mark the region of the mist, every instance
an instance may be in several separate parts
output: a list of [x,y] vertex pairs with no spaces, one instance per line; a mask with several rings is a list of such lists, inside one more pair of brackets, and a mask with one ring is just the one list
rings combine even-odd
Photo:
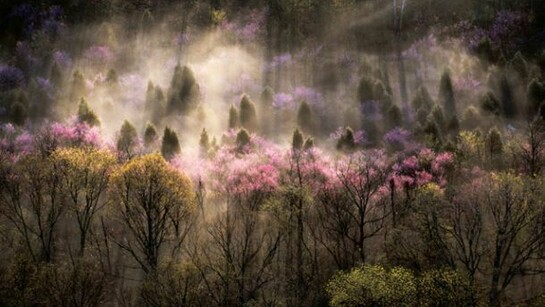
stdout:
[[0,305],[58,306],[71,303],[84,306],[473,306],[542,305],[545,264],[545,194],[545,1],[350,0],[64,1],[31,0],[0,3],[0,247],[7,252],[0,259]]

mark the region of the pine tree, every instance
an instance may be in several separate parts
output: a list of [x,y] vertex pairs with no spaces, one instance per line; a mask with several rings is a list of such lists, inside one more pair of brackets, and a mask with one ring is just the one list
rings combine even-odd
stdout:
[[303,101],[300,105],[297,114],[297,125],[301,128],[304,133],[310,134],[313,132],[314,124],[312,113],[312,112],[309,105],[308,105],[306,101]]
[[118,152],[122,153],[126,158],[132,158],[134,154],[134,151],[137,145],[138,141],[137,131],[133,125],[129,121],[125,120],[121,128],[117,141],[117,148]]
[[208,153],[210,149],[210,145],[208,133],[207,133],[206,129],[203,128],[203,129],[200,136],[199,145],[200,150],[201,154],[202,155],[206,156]]
[[446,128],[447,132],[448,132],[453,135],[457,135],[459,133],[460,127],[460,123],[458,117],[455,115],[451,117],[447,123],[447,127]]
[[239,126],[239,116],[237,108],[233,105],[232,104],[229,110],[228,128],[229,130],[238,128]]
[[185,66],[182,67],[178,64],[175,68],[174,74],[171,81],[168,98],[167,112],[172,113],[176,113],[186,115],[195,110],[198,105],[199,87],[192,71],[189,67]]
[[501,114],[501,108],[499,100],[498,100],[492,92],[488,91],[487,93],[481,96],[480,101],[480,106],[482,110],[486,112],[497,116]]
[[110,85],[114,85],[118,83],[118,75],[115,69],[113,69],[113,68],[109,70],[106,77],[106,83],[107,81]]
[[260,102],[263,108],[264,107],[265,108],[272,107],[274,96],[274,91],[271,87],[267,86],[266,86],[262,92],[260,96]]
[[376,80],[373,86],[373,97],[378,100],[381,100],[383,96],[388,94],[388,93],[385,86],[383,82],[379,80]]
[[339,139],[336,146],[337,149],[343,151],[353,151],[356,147],[356,143],[355,143],[353,130],[349,127],[347,127],[344,132]]
[[491,156],[495,156],[500,155],[503,151],[503,144],[501,134],[496,128],[493,128],[489,130],[487,137],[486,146],[487,146],[487,150]]
[[54,85],[56,90],[58,91],[62,89],[63,81],[63,74],[61,69],[57,62],[55,62],[52,66],[49,79],[53,85]]
[[417,111],[423,108],[423,109],[428,110],[434,105],[434,102],[429,93],[426,87],[422,85],[418,89],[413,99],[412,104],[413,110]]
[[511,119],[516,116],[516,108],[514,98],[511,87],[507,78],[504,74],[500,81],[501,105],[502,103],[503,113],[505,117]]
[[462,127],[465,129],[469,130],[473,130],[477,128],[479,121],[480,123],[480,118],[478,110],[474,107],[468,107],[465,111],[462,118]]
[[145,147],[149,147],[154,144],[157,140],[158,136],[156,128],[152,123],[148,122],[146,125],[146,127],[144,133],[144,143]]
[[528,74],[528,64],[526,60],[520,51],[518,51],[513,57],[510,63],[509,63],[512,69],[517,72],[518,75],[520,79],[524,81],[527,80]]
[[164,95],[162,89],[158,86],[154,86],[152,82],[149,80],[146,93],[145,110],[146,113],[154,124],[159,124],[164,116],[165,114],[165,100]]
[[417,123],[419,123],[422,127],[426,123],[428,115],[428,110],[430,109],[426,109],[422,107],[420,108],[419,108],[416,115]]
[[446,125],[447,123],[443,110],[440,105],[435,105],[430,112],[429,116],[428,114],[428,119],[435,122],[440,130],[443,131],[446,129]]
[[308,137],[305,141],[303,147],[304,150],[308,150],[313,148],[314,146],[314,141],[312,137]]
[[450,73],[447,69],[441,77],[439,93],[439,100],[443,107],[445,111],[449,114],[456,114],[456,110],[454,94]]
[[179,141],[176,133],[167,126],[164,130],[163,138],[162,139],[161,152],[164,158],[168,160],[170,159],[181,152]]
[[304,142],[303,136],[299,129],[295,129],[293,133],[292,140],[292,149],[296,150],[300,150],[303,148]]
[[250,143],[250,136],[246,129],[241,129],[237,134],[236,139],[237,151],[242,152],[243,152],[247,145],[248,146]]
[[400,108],[396,105],[392,105],[387,111],[385,115],[384,123],[384,127],[385,131],[389,131],[395,128],[395,127],[399,127],[403,126],[403,122],[402,115]]
[[28,115],[27,112],[27,108],[20,102],[16,102],[11,105],[10,112],[10,116],[11,122],[18,126],[23,126],[26,120]]
[[73,73],[72,86],[71,84],[70,94],[70,98],[69,96],[70,101],[75,101],[78,97],[85,96],[86,94],[86,87],[85,80],[83,76],[79,70],[77,70]]
[[542,102],[545,101],[545,88],[544,83],[539,82],[536,78],[529,83],[527,91],[527,111],[528,119],[533,119],[537,113]]
[[373,83],[369,78],[365,77],[360,80],[359,86],[358,84],[357,94],[358,102],[360,103],[364,103],[370,101],[375,100],[375,98],[373,90]]
[[241,126],[249,131],[256,131],[257,127],[257,114],[256,110],[255,105],[250,99],[247,95],[243,95],[240,104],[240,122]]
[[423,128],[423,132],[430,140],[433,144],[435,146],[436,146],[440,145],[442,141],[442,136],[440,128],[439,130],[439,126],[433,119],[429,119]]
[[88,105],[85,99],[85,98],[82,97],[79,104],[78,109],[78,119],[80,122],[84,122],[88,124],[90,126],[100,126],[100,121],[97,116],[94,112]]

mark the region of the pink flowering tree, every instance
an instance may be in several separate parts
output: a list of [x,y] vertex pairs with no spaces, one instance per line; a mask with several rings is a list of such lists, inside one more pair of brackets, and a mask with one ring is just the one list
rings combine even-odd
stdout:
[[328,185],[324,186],[319,196],[317,211],[318,216],[323,226],[320,239],[339,268],[344,269],[352,266],[356,263],[363,263],[367,262],[366,242],[371,238],[377,235],[384,226],[385,220],[389,213],[387,205],[388,195],[388,178],[390,166],[387,158],[383,151],[377,150],[360,151],[344,156],[336,163],[335,176]]
[[252,135],[251,141],[242,152],[234,145],[224,145],[208,164],[197,173],[206,173],[198,176],[209,188],[211,204],[226,207],[215,216],[206,222],[206,236],[203,249],[196,249],[192,255],[196,265],[201,272],[213,300],[219,305],[245,304],[251,299],[252,295],[267,285],[273,275],[272,261],[276,259],[282,235],[271,219],[266,205],[279,187],[281,156],[274,146]]

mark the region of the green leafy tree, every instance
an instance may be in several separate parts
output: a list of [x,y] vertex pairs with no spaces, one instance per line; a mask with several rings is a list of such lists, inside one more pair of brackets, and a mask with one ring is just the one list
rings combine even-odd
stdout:
[[95,218],[106,204],[103,198],[107,188],[110,174],[116,162],[116,157],[110,152],[89,147],[90,148],[61,148],[56,150],[52,155],[53,162],[60,171],[62,175],[62,179],[63,186],[67,195],[68,205],[68,209],[74,214],[76,223],[79,231],[79,257],[84,255]]
[[365,265],[363,266],[354,268],[349,272],[344,272],[338,273],[327,283],[326,290],[330,298],[330,305],[334,307],[340,306],[347,307],[370,306],[416,306],[418,294],[417,281],[412,272],[406,269],[399,267],[388,270],[380,266]]

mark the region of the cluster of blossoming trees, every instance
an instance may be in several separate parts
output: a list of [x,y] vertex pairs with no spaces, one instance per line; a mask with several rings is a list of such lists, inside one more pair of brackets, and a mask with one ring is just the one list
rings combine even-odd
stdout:
[[[504,141],[499,162],[496,145],[478,133],[465,131],[452,151],[437,152],[418,144],[406,147],[392,146],[387,150],[358,147],[328,153],[311,146],[303,146],[304,136],[295,130],[291,147],[280,146],[248,133],[213,149],[202,150],[199,157],[173,153],[167,161],[159,154],[160,142],[143,145],[136,134],[131,144],[132,130],[124,124],[116,144],[103,140],[97,130],[83,122],[51,124],[32,134],[8,124],[2,125],[0,161],[0,215],[2,255],[0,286],[1,303],[58,305],[67,302],[86,306],[130,302],[158,306],[174,305],[239,306],[250,304],[298,305],[319,304],[331,298],[331,305],[359,306],[363,303],[387,305],[470,305],[488,301],[495,306],[506,301],[520,301],[542,293],[534,288],[522,293],[523,286],[537,282],[534,276],[544,270],[545,226],[545,200],[542,171],[545,160],[544,124],[538,120],[531,125],[528,134]],[[384,138],[385,144],[404,136],[403,144],[411,137],[399,130]]]

